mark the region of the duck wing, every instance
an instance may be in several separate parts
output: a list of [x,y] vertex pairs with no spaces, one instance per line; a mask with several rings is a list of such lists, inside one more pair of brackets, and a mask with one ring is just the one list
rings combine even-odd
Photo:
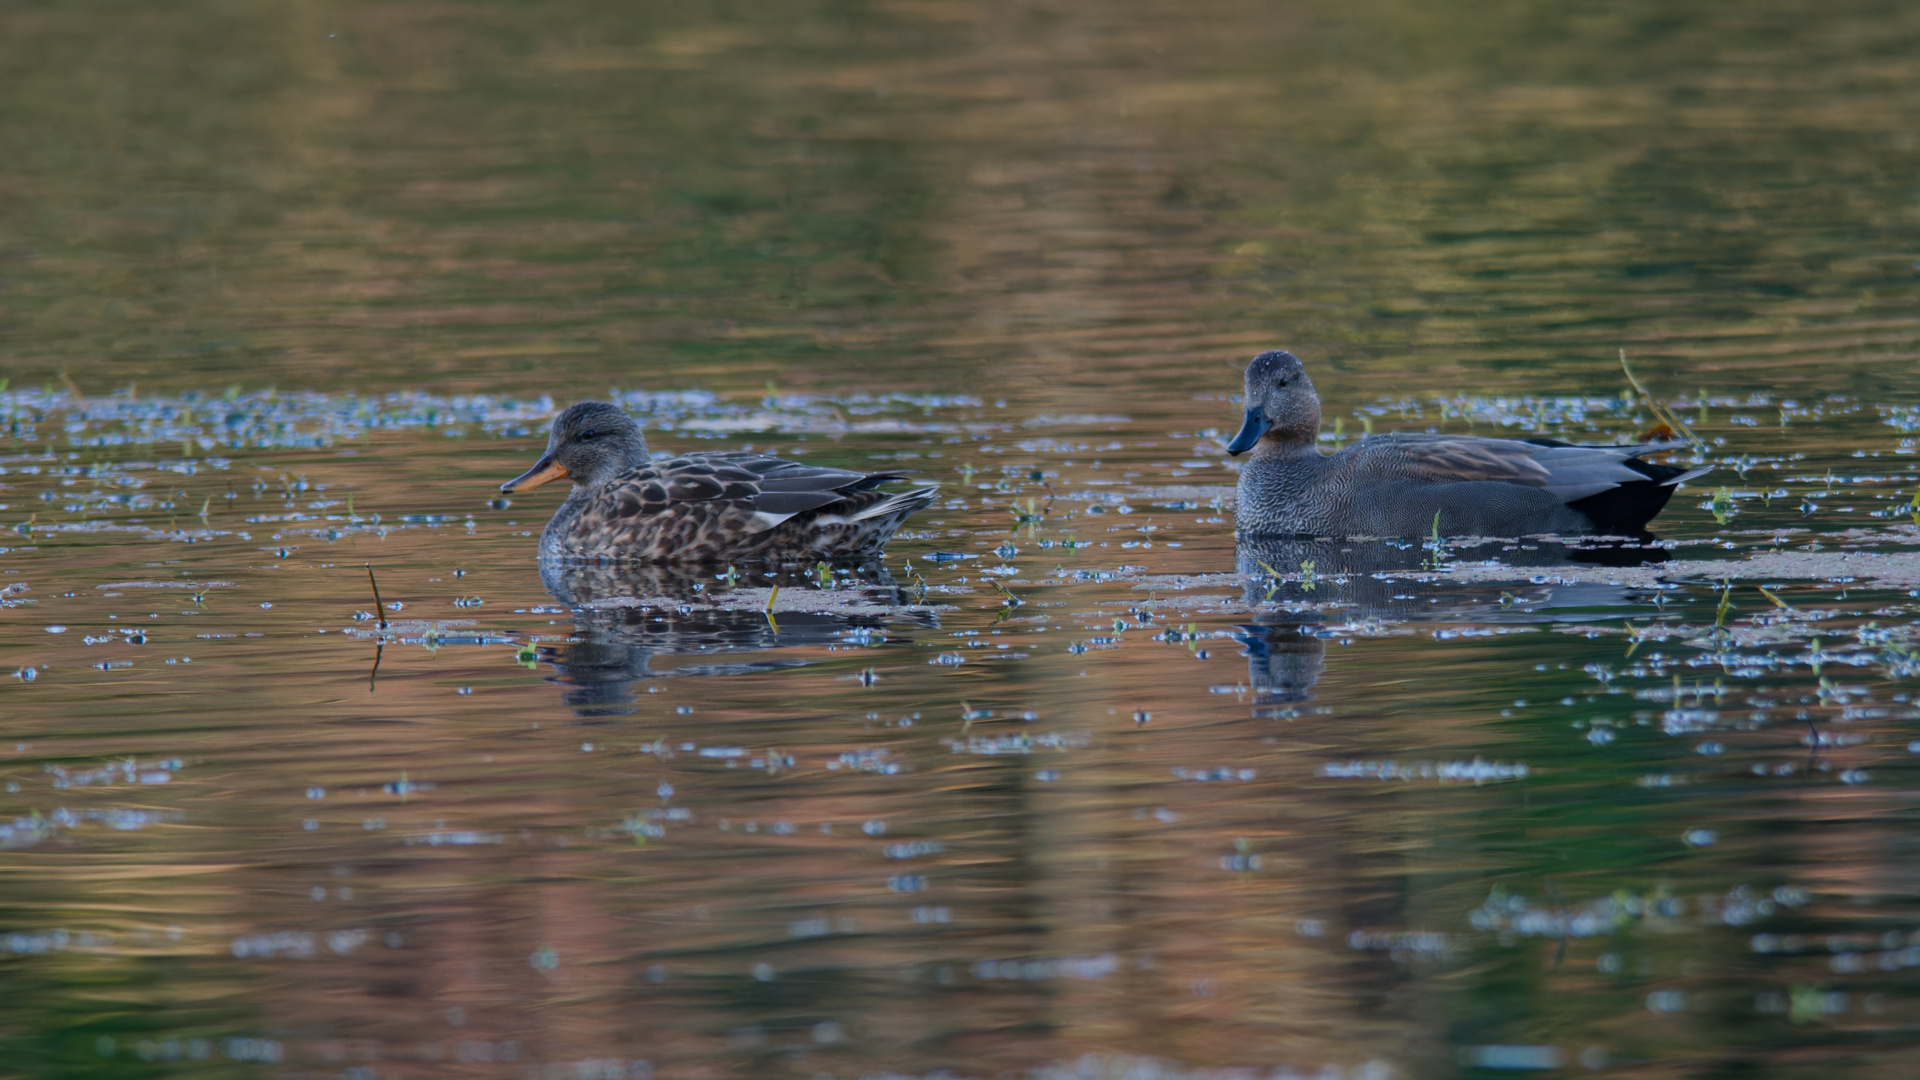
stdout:
[[[603,517],[641,519],[693,509],[693,504],[721,504],[740,513],[742,530],[757,533],[775,527],[795,515],[831,507],[851,518],[868,505],[886,500],[887,494],[872,490],[883,483],[906,478],[890,473],[869,473],[811,465],[749,452],[718,452],[686,455],[642,465],[620,475],[596,501],[604,505]],[[702,509],[722,509],[711,505]]]
[[1384,454],[1414,477],[1436,483],[1490,480],[1543,488],[1568,504],[1632,483],[1671,486],[1706,472],[1705,468],[1690,471],[1640,461],[1638,455],[1686,447],[1686,442],[1663,442],[1609,446],[1573,444],[1549,439],[1512,440],[1463,436],[1432,436],[1397,434],[1360,444],[1381,443],[1372,453]]
[[1364,440],[1355,447],[1367,467],[1387,467],[1404,476],[1434,483],[1485,481],[1513,483],[1534,487],[1550,487],[1551,469],[1537,459],[1538,446],[1512,440],[1459,436],[1395,434]]

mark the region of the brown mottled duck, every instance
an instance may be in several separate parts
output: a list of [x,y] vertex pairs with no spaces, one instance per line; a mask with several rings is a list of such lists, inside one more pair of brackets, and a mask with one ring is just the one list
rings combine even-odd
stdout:
[[938,488],[930,485],[892,494],[876,488],[907,477],[890,473],[867,473],[809,465],[752,452],[700,452],[653,460],[638,425],[621,409],[605,402],[580,402],[564,410],[553,422],[547,450],[530,470],[500,488],[516,494],[565,478],[573,488],[541,534],[541,558],[576,557],[668,563],[792,563],[875,558],[908,516],[932,503]]

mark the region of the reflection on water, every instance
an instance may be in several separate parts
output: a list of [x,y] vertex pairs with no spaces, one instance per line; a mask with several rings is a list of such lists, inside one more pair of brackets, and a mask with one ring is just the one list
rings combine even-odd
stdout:
[[[609,1077],[1434,1077],[1531,1073],[1905,1077],[1920,1016],[1920,883],[1914,873],[1920,565],[1916,290],[1914,10],[1880,3],[1441,8],[1400,3],[612,6],[608,5],[9,6],[0,26],[0,649],[0,1074]],[[1234,361],[1282,345],[1322,370],[1328,445],[1391,429],[1628,442],[1650,419],[1622,380],[1617,351],[1706,438],[1707,484],[1677,494],[1651,547],[1233,542]],[[535,562],[543,502],[491,503],[561,401],[613,396],[664,452],[744,446],[832,466],[902,471],[943,486],[878,566],[727,580]]]
[[[561,700],[584,716],[632,713],[636,708],[631,688],[644,680],[682,676],[713,677],[800,667],[815,661],[792,655],[795,650],[872,649],[905,641],[907,630],[939,628],[937,612],[912,603],[910,590],[903,589],[881,564],[855,565],[779,574],[702,573],[671,567],[548,560],[540,563],[541,580],[550,593],[573,612],[574,633],[567,644],[541,648],[539,657],[554,666],[558,680],[568,686]],[[810,594],[818,599],[819,610],[772,610],[780,588],[806,590],[822,581],[831,587]]]
[[[1235,543],[1236,573],[1244,584],[1243,603],[1260,618],[1235,634],[1249,660],[1248,683],[1255,696],[1255,715],[1285,715],[1286,706],[1310,700],[1326,666],[1326,640],[1407,623],[1535,624],[1589,619],[1593,611],[1625,608],[1644,601],[1649,592],[1601,582],[1555,579],[1553,567],[1656,566],[1667,561],[1669,552],[1649,536],[1646,543],[1454,540],[1417,543],[1387,539],[1338,540],[1276,536],[1239,536]],[[1477,563],[1511,580],[1455,586],[1441,570],[1464,563]]]

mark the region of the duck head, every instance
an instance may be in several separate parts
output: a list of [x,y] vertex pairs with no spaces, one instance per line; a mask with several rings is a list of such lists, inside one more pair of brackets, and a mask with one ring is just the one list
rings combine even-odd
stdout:
[[1264,438],[1284,444],[1302,443],[1310,447],[1317,443],[1321,414],[1317,394],[1299,359],[1289,352],[1275,349],[1256,356],[1244,371],[1245,421],[1239,432],[1227,445],[1229,454],[1238,455],[1251,449]]
[[623,471],[648,460],[647,446],[637,425],[623,410],[609,403],[581,402],[567,408],[554,420],[546,451],[530,470],[501,486],[503,492],[515,493],[531,490],[556,479],[570,479],[575,485],[591,488],[605,483]]

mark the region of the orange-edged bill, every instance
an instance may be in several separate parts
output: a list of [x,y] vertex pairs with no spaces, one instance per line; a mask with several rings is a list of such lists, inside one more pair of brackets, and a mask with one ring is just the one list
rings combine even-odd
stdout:
[[550,458],[544,457],[525,473],[518,477],[501,485],[502,492],[515,493],[531,490],[553,481],[568,477],[570,473],[566,466]]

